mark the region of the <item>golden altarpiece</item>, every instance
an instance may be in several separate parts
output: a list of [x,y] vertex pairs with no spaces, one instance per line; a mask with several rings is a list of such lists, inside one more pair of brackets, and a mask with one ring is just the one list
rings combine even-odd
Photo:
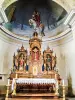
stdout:
[[[38,34],[37,32],[34,32],[33,36],[34,37],[29,40],[30,49],[28,50],[30,50],[30,54],[28,56],[28,53],[26,49],[24,49],[23,44],[20,50],[19,48],[17,51],[17,55],[14,54],[13,59],[13,70],[12,68],[10,76],[11,84],[13,83],[14,85],[13,79],[17,78],[18,82],[17,80],[16,86],[16,91],[20,91],[21,88],[22,92],[24,89],[26,93],[26,91],[25,88],[30,91],[30,89],[32,93],[32,90],[36,90],[41,91],[42,89],[44,93],[44,89],[48,91],[45,92],[49,92],[53,90],[54,90],[54,96],[58,95],[58,86],[60,82],[60,76],[56,70],[56,54],[54,57],[53,52],[53,50],[50,50],[49,46],[46,50],[44,50],[42,54],[41,50],[42,51],[41,49],[42,41],[43,40],[39,39]],[[15,88],[13,87],[14,89],[13,88],[13,93],[14,95],[14,90]],[[32,82],[30,83],[23,83],[25,82]],[[56,88],[56,90],[53,89]]]
[[[50,49],[48,46],[47,49],[43,51],[43,56],[41,52],[42,47],[41,49],[42,40],[38,38],[38,34],[35,32],[34,32],[33,36],[34,37],[29,40],[30,50],[30,54],[29,56],[27,50],[24,49],[23,44],[20,50],[19,48],[17,51],[17,55],[16,56],[14,52],[13,61],[13,71],[10,71],[15,73],[11,73],[11,76],[12,78],[15,77],[16,72],[18,75],[18,77],[22,77],[22,74],[24,78],[25,76],[23,75],[26,75],[27,78],[27,74],[29,78],[30,76],[35,77],[39,77],[37,76],[41,77],[46,76],[44,77],[49,76],[50,78],[50,74],[52,74],[53,72],[54,75],[57,74],[56,69],[56,56],[57,55],[53,56],[53,50],[50,50]],[[12,76],[13,75],[15,76]]]

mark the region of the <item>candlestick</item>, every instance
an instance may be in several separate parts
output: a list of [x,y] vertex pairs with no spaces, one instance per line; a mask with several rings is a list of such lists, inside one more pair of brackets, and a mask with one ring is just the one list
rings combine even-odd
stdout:
[[7,85],[7,89],[6,96],[5,100],[8,100],[9,95],[9,91],[10,85]]
[[58,91],[59,87],[58,80],[56,82],[56,91],[55,92],[57,98],[59,96],[59,92]]
[[65,86],[63,84],[63,100],[65,100]]

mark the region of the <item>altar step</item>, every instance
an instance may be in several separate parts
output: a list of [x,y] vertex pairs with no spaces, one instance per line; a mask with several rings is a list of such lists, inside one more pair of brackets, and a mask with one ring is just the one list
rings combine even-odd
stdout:
[[[65,100],[62,98],[58,98],[58,99],[47,97],[37,97],[39,98],[35,97],[26,97],[24,98],[9,98],[8,100]],[[73,100],[71,99],[64,99],[67,100]],[[8,99],[4,99],[6,100]],[[74,98],[74,100],[75,100],[75,99]]]
[[36,97],[34,96],[39,97],[47,97],[45,96],[50,97],[55,97],[55,93],[18,93],[17,92],[16,97]]

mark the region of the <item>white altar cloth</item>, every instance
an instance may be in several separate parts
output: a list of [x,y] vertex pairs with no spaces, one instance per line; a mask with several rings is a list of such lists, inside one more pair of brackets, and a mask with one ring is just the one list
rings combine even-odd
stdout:
[[56,83],[56,80],[55,79],[51,79],[41,78],[43,79],[39,78],[20,78],[16,80],[16,83],[21,83],[34,84],[45,84],[52,83]]
[[16,79],[14,82],[14,80],[13,78],[12,85],[12,89],[13,91],[15,82],[16,80],[16,83],[22,84],[20,83],[31,84],[49,84],[53,83],[56,84],[56,80],[54,79],[41,78],[20,78]]

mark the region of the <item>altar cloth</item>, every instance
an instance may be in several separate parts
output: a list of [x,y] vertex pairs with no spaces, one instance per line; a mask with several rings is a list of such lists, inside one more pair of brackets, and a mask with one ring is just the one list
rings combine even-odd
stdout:
[[43,84],[56,83],[56,80],[55,79],[51,79],[41,78],[43,79],[39,78],[20,78],[16,80],[16,83],[20,83],[33,84]]
[[51,84],[52,83],[56,84],[56,80],[54,79],[41,78],[17,78],[19,79],[14,80],[16,79],[13,79],[12,84],[12,91],[14,88],[15,80],[17,84],[23,84],[21,83],[28,84]]

